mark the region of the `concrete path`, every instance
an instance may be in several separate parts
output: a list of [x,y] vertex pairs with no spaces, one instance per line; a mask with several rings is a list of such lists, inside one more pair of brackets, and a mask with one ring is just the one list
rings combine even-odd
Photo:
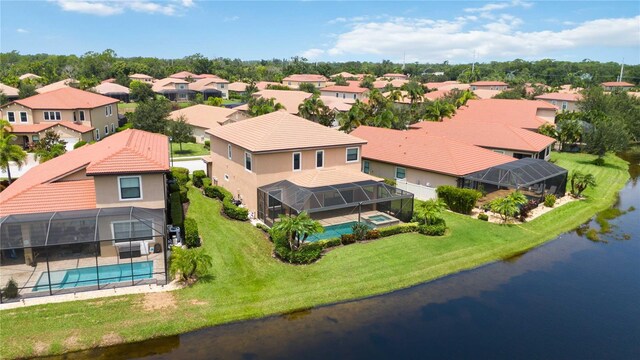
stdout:
[[206,173],[206,162],[202,161],[202,157],[190,157],[186,158],[173,158],[173,167],[183,167],[189,169],[190,173],[196,170],[204,170]]

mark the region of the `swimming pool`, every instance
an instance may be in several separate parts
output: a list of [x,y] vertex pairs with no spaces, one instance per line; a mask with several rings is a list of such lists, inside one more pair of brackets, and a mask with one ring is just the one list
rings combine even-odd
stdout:
[[322,233],[312,235],[307,238],[307,242],[314,242],[320,240],[328,239],[333,238],[340,238],[344,234],[352,234],[352,226],[358,222],[356,221],[351,222],[343,223],[324,227],[325,231]]
[[[89,267],[56,271],[52,271],[50,274],[52,289],[63,289],[76,287],[97,285],[100,279],[100,285],[103,285],[127,281],[132,281],[132,269],[134,280],[150,279],[153,274],[153,261],[147,261],[143,262],[133,262],[133,269],[131,263],[127,263],[94,267]],[[33,290],[35,292],[49,289],[49,278],[46,272],[42,272]]]
[[366,219],[376,222],[382,222],[392,220],[391,218],[387,216],[382,214],[378,214],[378,215],[371,216]]

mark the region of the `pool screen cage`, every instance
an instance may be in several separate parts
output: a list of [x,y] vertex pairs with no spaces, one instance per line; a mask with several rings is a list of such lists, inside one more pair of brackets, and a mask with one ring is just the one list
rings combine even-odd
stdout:
[[[12,215],[0,217],[0,288],[4,288],[11,279],[16,282],[19,291],[18,297],[31,297],[146,284],[163,285],[167,283],[167,258],[165,235],[165,209],[151,209],[135,207],[116,207],[111,208]],[[7,301],[12,295],[5,291],[3,301]]]
[[488,193],[502,189],[516,189],[522,191],[527,197],[535,199],[541,199],[546,195],[551,194],[561,197],[565,195],[568,174],[567,170],[554,164],[540,159],[525,158],[515,161],[488,168],[484,170],[472,173],[463,177],[463,187],[483,190]]
[[393,216],[401,221],[407,222],[411,220],[413,213],[414,194],[397,188],[388,184],[371,180],[310,188],[298,185],[286,180],[274,183],[258,188],[258,218],[271,227],[280,214],[295,215],[305,211],[314,219],[320,219],[370,211],[379,211]]

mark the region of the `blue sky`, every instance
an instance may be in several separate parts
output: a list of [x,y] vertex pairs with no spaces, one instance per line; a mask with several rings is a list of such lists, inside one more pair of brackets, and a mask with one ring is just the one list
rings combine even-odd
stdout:
[[481,1],[380,1],[376,2],[354,1],[247,1],[149,0],[113,1],[81,0],[19,1],[1,0],[0,5],[0,48],[2,52],[16,50],[22,53],[80,54],[112,48],[119,56],[152,56],[166,58],[180,58],[197,52],[209,57],[253,59],[287,58],[300,54],[313,61],[380,60],[465,63],[475,58],[481,62],[508,60],[518,58],[529,60],[548,58],[579,61],[585,59],[640,64],[640,1],[530,1],[516,0],[487,2]]

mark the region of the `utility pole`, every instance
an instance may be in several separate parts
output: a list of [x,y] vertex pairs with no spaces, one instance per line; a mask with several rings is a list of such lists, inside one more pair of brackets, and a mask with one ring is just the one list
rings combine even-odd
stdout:
[[472,68],[472,76],[475,70],[476,54],[476,50],[474,49],[473,57]]
[[623,57],[622,61],[620,73],[619,80],[617,81],[622,82],[623,77],[624,65],[624,59]]

